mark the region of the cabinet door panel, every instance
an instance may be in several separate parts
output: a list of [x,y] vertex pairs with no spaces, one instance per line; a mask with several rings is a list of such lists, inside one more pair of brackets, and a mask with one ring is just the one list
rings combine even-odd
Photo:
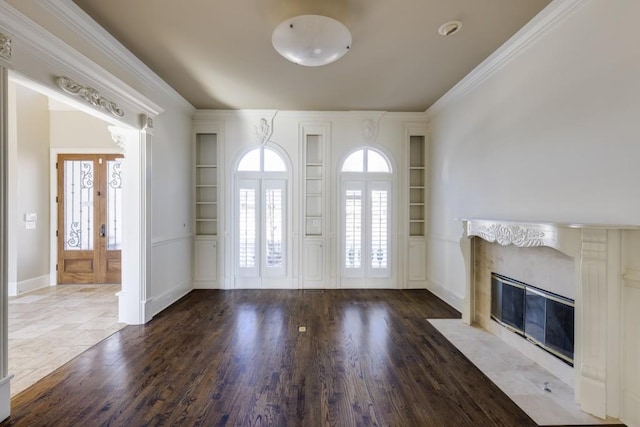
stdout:
[[217,242],[214,240],[196,240],[195,245],[194,279],[200,281],[213,281],[217,280]]
[[426,279],[426,272],[425,268],[426,262],[426,246],[424,241],[409,241],[409,260],[408,273],[410,281],[422,281]]
[[304,245],[304,277],[305,281],[323,281],[323,270],[324,262],[322,242],[320,241],[306,241]]

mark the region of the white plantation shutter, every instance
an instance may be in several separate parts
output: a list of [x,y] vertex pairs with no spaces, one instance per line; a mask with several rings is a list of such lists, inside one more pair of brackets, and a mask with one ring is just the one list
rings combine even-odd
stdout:
[[238,266],[242,276],[251,276],[256,274],[258,270],[258,266],[256,261],[257,243],[257,222],[259,206],[257,204],[257,199],[259,184],[259,180],[240,180],[237,194],[238,204]]
[[372,190],[370,194],[371,232],[370,238],[371,246],[371,262],[370,267],[374,269],[380,269],[387,268],[388,262],[388,194],[386,190]]
[[345,221],[344,232],[345,249],[344,253],[345,257],[345,268],[350,269],[361,269],[362,245],[362,193],[362,189],[347,189],[345,193],[344,208]]
[[286,275],[285,261],[285,206],[286,182],[283,180],[263,180],[263,194],[264,224],[262,233],[263,249],[263,275],[269,277],[276,277]]

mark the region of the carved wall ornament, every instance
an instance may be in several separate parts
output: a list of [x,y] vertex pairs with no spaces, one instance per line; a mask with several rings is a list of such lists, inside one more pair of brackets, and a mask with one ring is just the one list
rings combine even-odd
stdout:
[[140,116],[141,124],[141,129],[147,133],[152,134],[154,129],[154,122],[153,118],[145,114],[141,114]]
[[11,60],[12,54],[12,39],[8,36],[2,33],[0,33],[0,57],[1,57],[7,60]]
[[124,112],[116,103],[105,98],[95,89],[87,86],[84,86],[67,77],[58,77],[56,81],[59,87],[67,93],[74,95],[79,97],[88,103],[96,107],[101,107],[113,115],[119,117],[124,117]]
[[108,129],[111,135],[112,139],[118,146],[120,148],[121,154],[126,155],[126,145],[127,135],[125,130],[119,127],[115,126],[108,126]]
[[372,142],[376,139],[378,131],[378,122],[372,119],[364,119],[361,123],[361,135],[364,141],[368,143]]
[[271,119],[271,123],[265,118],[261,118],[259,122],[255,127],[255,134],[256,140],[260,145],[264,145],[271,140],[271,136],[273,135],[273,128],[274,120],[279,111],[276,111]]
[[545,244],[543,240],[545,233],[539,230],[529,229],[516,225],[504,225],[496,223],[489,226],[484,226],[479,229],[477,233],[480,237],[490,242],[495,242],[503,246],[512,245],[519,247],[531,247],[544,246]]

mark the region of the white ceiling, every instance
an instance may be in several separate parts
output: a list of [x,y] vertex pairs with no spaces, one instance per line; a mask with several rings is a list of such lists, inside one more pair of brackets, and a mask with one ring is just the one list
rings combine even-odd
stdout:
[[[348,110],[424,111],[545,7],[551,0],[235,0],[73,0],[198,109]],[[271,44],[271,32],[282,20],[301,14],[323,14],[339,20],[349,28],[353,37],[352,49],[341,59],[324,67],[304,67],[290,63],[276,53]],[[447,38],[437,34],[439,25],[451,20],[463,21],[463,30]]]

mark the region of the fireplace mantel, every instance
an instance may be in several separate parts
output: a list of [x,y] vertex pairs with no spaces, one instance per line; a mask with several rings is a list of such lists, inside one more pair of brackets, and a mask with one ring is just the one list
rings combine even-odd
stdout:
[[587,412],[603,418],[609,416],[617,417],[619,412],[620,368],[618,362],[621,351],[620,323],[621,301],[620,293],[622,280],[621,263],[621,235],[626,230],[639,230],[639,226],[559,223],[480,219],[462,219],[463,231],[460,243],[466,270],[466,290],[462,308],[462,320],[469,325],[475,323],[476,306],[475,301],[476,282],[473,238],[479,238],[498,245],[524,248],[541,247],[550,247],[572,258],[574,264],[575,304],[575,326],[574,385],[576,402]]

